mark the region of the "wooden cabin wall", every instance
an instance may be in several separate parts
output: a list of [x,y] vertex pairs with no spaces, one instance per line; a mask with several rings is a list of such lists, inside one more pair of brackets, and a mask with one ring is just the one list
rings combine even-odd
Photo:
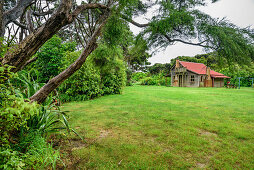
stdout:
[[214,81],[214,87],[220,88],[218,87],[224,87],[224,79],[220,78],[215,78]]

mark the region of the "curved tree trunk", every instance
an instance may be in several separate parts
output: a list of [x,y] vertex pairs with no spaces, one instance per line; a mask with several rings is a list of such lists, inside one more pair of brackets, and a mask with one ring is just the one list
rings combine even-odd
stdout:
[[28,36],[20,43],[16,46],[9,50],[5,56],[2,61],[2,65],[3,65],[7,64],[16,67],[11,70],[15,72],[19,71],[22,67],[30,58],[30,57],[34,55],[42,45],[54,35],[64,26],[70,23],[69,13],[71,8],[71,1],[69,0],[63,0],[60,6],[56,12],[51,18],[47,20],[47,22],[35,31]]
[[101,33],[101,31],[106,22],[108,17],[109,17],[109,12],[105,12],[101,19],[103,21],[102,23],[96,30],[89,41],[86,47],[78,59],[71,65],[65,70],[55,77],[53,78],[36,93],[30,98],[31,102],[37,102],[40,104],[46,99],[51,92],[59,86],[62,82],[68,78],[73,74],[79,69],[80,69],[82,65],[83,65],[87,58],[97,47],[97,42],[96,44],[97,38]]
[[[81,12],[86,9],[93,9],[98,8],[105,9],[108,7],[100,4],[95,4],[93,3],[81,5],[79,6],[71,13],[72,4],[72,0],[62,0],[60,5],[55,13],[40,27],[30,34],[21,42],[16,46],[15,46],[6,53],[5,57],[1,60],[2,65],[8,64],[8,65],[16,67],[11,70],[11,71],[15,72],[20,71],[23,66],[38,50],[42,45],[60,30],[60,29],[69,24],[72,23],[75,18]],[[25,0],[19,0],[23,2]]]

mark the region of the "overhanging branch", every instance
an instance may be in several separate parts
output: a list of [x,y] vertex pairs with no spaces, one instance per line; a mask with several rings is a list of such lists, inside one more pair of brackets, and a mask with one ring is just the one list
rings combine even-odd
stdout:
[[25,26],[27,25],[22,24],[15,20],[15,21],[12,22],[23,29],[29,29]]
[[48,15],[53,13],[53,10],[49,10],[49,11],[38,13],[40,12],[33,12],[32,14],[35,16],[40,17],[38,16],[43,16]]
[[150,24],[151,23],[143,24],[138,23],[124,15],[121,15],[122,18],[127,21],[136,26],[140,28],[148,27]]
[[89,3],[91,4],[86,4],[78,6],[72,13],[71,16],[73,16],[69,19],[72,20],[78,16],[83,10],[90,9],[94,9],[98,8],[103,9],[107,9],[108,7],[104,5],[95,3]]
[[180,39],[171,39],[168,35],[164,35],[164,36],[168,41],[173,43],[174,42],[179,42],[190,45],[203,47],[204,48],[208,48],[213,49],[213,47],[202,44],[208,41],[206,40],[199,43],[195,43],[184,41]]
[[25,8],[31,4],[34,0],[18,0],[15,7],[3,13],[3,21],[4,25],[8,25],[7,24],[14,21],[21,16]]

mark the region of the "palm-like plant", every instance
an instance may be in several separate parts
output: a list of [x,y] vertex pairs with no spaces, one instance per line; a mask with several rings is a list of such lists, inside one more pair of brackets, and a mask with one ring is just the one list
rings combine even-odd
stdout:
[[[54,94],[49,95],[47,99],[45,100],[43,104],[40,105],[38,114],[32,115],[28,121],[27,119],[27,125],[30,129],[35,130],[39,130],[42,134],[46,134],[52,132],[57,132],[61,129],[66,129],[68,133],[73,132],[77,135],[82,138],[78,133],[71,128],[70,127],[66,117],[67,117],[66,113],[61,111],[59,105],[58,107],[59,102],[58,95],[57,91],[55,89]],[[22,94],[24,98],[29,98],[35,94],[44,84],[38,82],[39,73],[37,70],[33,69],[29,71],[24,71],[24,70],[18,73],[18,75],[16,79],[23,83],[23,87],[20,88],[17,92],[17,94]]]
[[24,98],[29,98],[39,90],[44,84],[45,83],[40,83],[37,81],[39,76],[39,72],[37,70],[33,69],[29,70],[31,71],[27,71],[23,70],[19,72],[18,73],[16,79],[17,80],[23,83],[23,86],[18,89],[20,89],[20,93],[22,94]]

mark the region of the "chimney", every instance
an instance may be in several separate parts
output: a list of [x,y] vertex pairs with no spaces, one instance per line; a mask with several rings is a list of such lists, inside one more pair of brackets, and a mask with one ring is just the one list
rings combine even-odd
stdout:
[[210,67],[207,67],[206,72],[206,74],[208,78],[206,79],[211,80],[210,69],[211,71]]
[[176,68],[179,68],[180,67],[180,63],[178,59],[176,61]]

